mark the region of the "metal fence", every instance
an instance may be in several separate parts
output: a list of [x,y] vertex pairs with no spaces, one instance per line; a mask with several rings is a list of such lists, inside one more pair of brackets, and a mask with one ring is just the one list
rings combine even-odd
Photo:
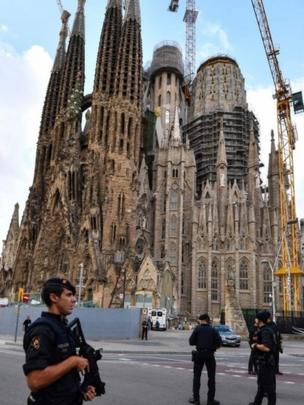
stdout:
[[[289,334],[293,333],[293,327],[300,328],[304,328],[304,312],[288,311],[290,312],[281,312],[276,314],[276,322],[281,333],[285,333]],[[256,315],[260,310],[258,309],[244,309],[243,307],[242,311],[248,328],[249,329],[253,326]]]

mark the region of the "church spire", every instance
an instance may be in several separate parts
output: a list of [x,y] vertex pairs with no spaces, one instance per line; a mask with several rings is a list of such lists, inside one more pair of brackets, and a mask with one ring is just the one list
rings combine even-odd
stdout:
[[142,48],[140,18],[140,13],[139,0],[129,0],[128,8],[126,12],[122,30],[121,39],[119,47],[118,59],[115,84],[115,95],[127,100],[138,107],[140,107],[142,102]]
[[85,0],[78,0],[78,6],[72,30],[68,48],[65,63],[63,79],[61,88],[60,105],[60,109],[65,109],[68,103],[68,99],[77,87],[77,90],[83,91],[84,84],[85,70],[85,23],[84,8]]
[[140,9],[140,7],[139,0],[129,0],[129,2],[125,17],[126,20],[130,19],[131,20],[135,20],[139,23],[137,24],[141,24]]
[[100,37],[99,47],[98,51],[95,74],[94,89],[95,93],[99,91],[108,96],[112,95],[114,87],[115,72],[117,61],[118,48],[121,34],[122,22],[122,0],[109,0],[106,11],[102,31]]
[[175,115],[174,119],[173,126],[171,134],[171,144],[173,144],[175,146],[179,146],[181,143],[181,132],[180,128],[179,119],[178,108],[176,107],[175,111]]
[[221,120],[220,125],[220,132],[218,148],[217,157],[216,167],[218,167],[222,165],[225,165],[227,168],[226,149],[225,144],[225,140],[223,126],[223,120]]
[[64,63],[65,59],[66,45],[66,40],[68,32],[68,28],[67,26],[70,15],[68,11],[64,10],[61,17],[62,23],[60,34],[59,42],[48,86],[44,104],[43,109],[40,128],[40,135],[47,133],[53,126],[55,122],[56,116],[58,109],[59,99],[60,85],[62,78]]
[[14,211],[12,216],[9,228],[8,235],[12,234],[19,231],[19,205],[17,202],[14,207]]

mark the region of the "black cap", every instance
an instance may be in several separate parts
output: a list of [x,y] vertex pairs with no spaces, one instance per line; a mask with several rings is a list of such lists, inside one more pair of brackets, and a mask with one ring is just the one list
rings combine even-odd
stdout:
[[199,320],[204,321],[210,322],[210,318],[208,314],[206,313],[204,314],[203,314],[199,316]]
[[272,318],[271,313],[268,311],[264,311],[265,313],[266,316],[267,314],[267,319]]
[[43,290],[46,288],[50,287],[50,288],[54,287],[55,288],[64,288],[70,291],[75,295],[76,294],[76,290],[74,286],[70,281],[65,278],[53,277],[55,278],[51,278],[46,281],[43,286]]
[[266,323],[269,318],[270,313],[267,311],[261,311],[257,313],[256,318],[261,321],[265,323]]

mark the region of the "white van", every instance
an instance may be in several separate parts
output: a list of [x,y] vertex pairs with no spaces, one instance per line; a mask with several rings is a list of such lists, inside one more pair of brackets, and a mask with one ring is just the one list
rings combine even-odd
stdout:
[[151,326],[153,330],[166,330],[167,328],[167,309],[164,308],[160,309],[153,309],[153,308],[148,310],[148,315],[151,321]]

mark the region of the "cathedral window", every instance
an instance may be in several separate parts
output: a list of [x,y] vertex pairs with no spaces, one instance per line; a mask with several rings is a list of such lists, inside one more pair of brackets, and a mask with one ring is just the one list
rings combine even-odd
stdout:
[[171,85],[171,73],[167,73],[167,85]]
[[109,111],[107,117],[106,122],[105,137],[104,143],[107,147],[108,141],[108,135],[109,129],[110,117],[110,113]]
[[181,294],[184,294],[185,292],[185,276],[183,271],[181,274]]
[[130,117],[128,123],[128,138],[132,137],[131,136],[132,126],[132,117]]
[[114,117],[114,131],[116,134],[117,128],[117,112],[115,112]]
[[116,239],[116,225],[113,223],[112,222],[111,229],[111,242],[113,243]]
[[124,134],[125,130],[125,115],[123,112],[121,115],[121,134]]
[[164,218],[162,221],[162,227],[161,238],[164,239],[165,237],[166,224],[166,220]]
[[117,213],[120,218],[122,218],[124,217],[125,209],[125,195],[122,193],[120,193],[118,197],[118,208]]
[[97,220],[96,216],[92,216],[91,219],[91,227],[93,231],[96,231],[97,229]]
[[170,223],[170,236],[171,236],[175,237],[177,232],[177,218],[174,214],[171,218]]
[[270,304],[272,299],[272,274],[271,269],[268,263],[263,263],[263,300],[264,304]]
[[158,105],[160,108],[162,100],[161,95],[160,94],[158,97]]
[[170,104],[171,102],[171,95],[170,91],[167,91],[166,96],[166,104]]
[[50,144],[48,148],[47,161],[47,166],[48,166],[51,160],[52,154],[52,144]]
[[123,139],[120,139],[119,146],[119,151],[122,152],[123,150],[124,143]]
[[165,256],[165,248],[163,244],[161,247],[161,258],[164,258]]
[[175,210],[178,208],[178,193],[176,191],[172,190],[170,194],[170,209]]
[[158,84],[159,90],[161,88],[162,84],[162,76],[159,76]]
[[199,262],[198,269],[198,288],[201,289],[206,289],[207,287],[207,262],[204,260],[203,260]]
[[99,138],[101,141],[103,132],[104,114],[104,107],[101,107],[100,113],[99,126]]
[[163,207],[163,211],[166,212],[166,196],[164,196],[164,202]]
[[214,301],[218,301],[219,297],[219,279],[218,262],[215,258],[212,262],[211,275],[211,300]]
[[249,289],[248,276],[248,262],[246,259],[242,259],[240,265],[239,281],[240,285],[240,290],[247,290]]

